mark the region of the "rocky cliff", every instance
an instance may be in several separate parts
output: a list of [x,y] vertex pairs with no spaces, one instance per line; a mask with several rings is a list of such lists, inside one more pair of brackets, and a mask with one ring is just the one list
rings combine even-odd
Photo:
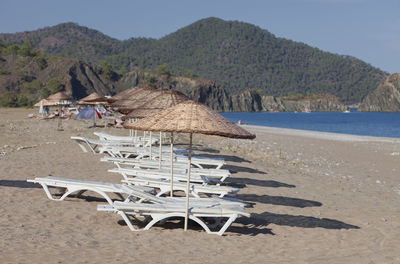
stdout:
[[198,78],[177,77],[146,72],[139,70],[135,70],[123,75],[115,84],[115,91],[118,92],[138,85],[147,84],[151,84],[157,88],[172,89],[177,90],[183,93],[193,100],[203,103],[215,110],[220,111],[230,111],[231,108],[230,97],[222,86],[212,81],[204,79]]
[[369,94],[367,96],[362,102],[359,107],[357,111],[376,112],[400,112],[400,75],[399,73],[393,74],[386,78],[386,80],[378,86],[378,88]]
[[301,99],[294,100],[283,97],[277,97],[258,94],[255,90],[249,89],[239,94],[231,96],[231,106],[228,111],[243,112],[256,112],[263,111],[276,112],[274,111],[283,112],[300,112],[305,110],[309,110],[315,112],[319,112],[342,111],[346,110],[346,107],[337,97],[329,95],[324,95],[305,97]]
[[12,97],[19,98],[23,96],[34,102],[40,99],[46,89],[50,93],[56,91],[50,89],[61,89],[65,90],[67,94],[79,99],[93,92],[104,94],[110,94],[114,89],[113,81],[106,78],[102,75],[100,69],[74,59],[67,59],[63,58],[55,59],[50,59],[38,62],[38,58],[34,58],[14,55],[3,56],[0,65],[1,72],[0,77],[0,97],[6,93]]
[[179,90],[192,99],[205,104],[217,111],[257,112],[262,111],[301,111],[307,108],[313,111],[341,111],[345,108],[337,99],[323,98],[292,101],[283,98],[261,95],[253,89],[249,89],[237,94],[229,95],[224,88],[216,82],[200,78],[192,78],[171,76],[166,74],[157,74],[140,70],[134,70],[123,75],[119,75],[113,72],[106,74],[102,68],[73,59],[58,58],[39,61],[39,57],[28,57],[16,55],[9,55],[1,57],[0,66],[0,104],[7,106],[29,105],[36,102],[47,93],[53,93],[60,89],[77,99],[82,98],[93,92],[105,95],[112,95],[129,88],[144,84],[152,85],[158,88]]

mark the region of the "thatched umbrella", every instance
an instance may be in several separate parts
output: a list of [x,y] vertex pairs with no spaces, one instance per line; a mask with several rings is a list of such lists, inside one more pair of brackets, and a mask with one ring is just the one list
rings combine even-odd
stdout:
[[51,95],[47,98],[45,98],[49,101],[53,102],[58,105],[62,105],[63,104],[67,105],[72,103],[74,100],[74,99],[63,92],[58,92],[56,93]]
[[42,99],[33,106],[38,107],[42,106],[40,105],[45,106],[54,106],[57,104],[54,102],[50,101],[46,99]]
[[[144,101],[146,101],[154,97],[154,92],[159,90],[155,88],[150,86],[139,86],[132,89],[129,89],[129,91],[123,94],[125,95],[119,100],[112,103],[111,106],[114,107],[118,108],[118,111],[124,114],[128,114],[131,110],[136,108],[142,105]],[[117,97],[117,95],[109,99],[111,99]]]
[[189,100],[189,98],[179,91],[166,89],[159,89],[154,91],[154,93],[143,103],[135,108],[125,116],[124,115],[123,120],[130,119],[139,118],[143,118],[150,115],[158,112],[180,103],[184,101]]
[[138,87],[134,87],[132,88],[131,88],[124,90],[121,92],[109,98],[107,98],[107,101],[111,104],[119,100],[121,100],[125,98],[136,91]]
[[[139,119],[151,115],[175,105],[190,99],[179,91],[166,89],[158,89],[153,92],[143,104],[134,109],[121,119],[123,120],[130,119]],[[162,136],[160,131],[160,140],[159,145],[160,147],[159,168],[161,168],[162,154]],[[152,154],[151,144],[150,147],[150,159]],[[150,141],[152,140],[152,136],[150,132]],[[171,139],[173,136],[171,133]]]
[[236,125],[222,116],[218,113],[204,105],[193,101],[186,101],[181,103],[150,116],[125,126],[127,128],[139,130],[153,131],[189,133],[190,139],[188,157],[188,178],[187,180],[185,222],[184,229],[187,230],[189,202],[190,181],[191,167],[192,137],[193,133],[198,133],[210,135],[217,135],[225,137],[245,139],[254,139],[255,136],[244,129]]
[[81,99],[78,104],[87,105],[95,105],[97,104],[104,105],[108,104],[108,100],[106,97],[102,96],[99,94],[95,92],[94,92],[89,95]]

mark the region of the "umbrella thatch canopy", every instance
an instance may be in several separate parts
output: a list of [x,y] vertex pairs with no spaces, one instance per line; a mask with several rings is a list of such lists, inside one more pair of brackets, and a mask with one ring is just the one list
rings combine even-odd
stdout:
[[256,136],[252,134],[228,120],[215,111],[200,103],[189,100],[142,119],[139,121],[125,125],[125,128],[148,131],[176,132],[185,133],[198,133],[211,135],[215,135],[233,138],[252,139]]
[[149,86],[140,86],[132,89],[124,95],[123,99],[117,101],[111,104],[112,107],[117,107],[119,112],[126,114],[133,110],[134,109],[142,105],[144,101],[150,99],[153,93],[159,89]]
[[67,101],[71,101],[71,103],[74,99],[63,92],[57,92],[57,93],[50,95],[47,99],[47,100],[55,102]]
[[150,95],[148,100],[147,100],[141,105],[134,109],[125,116],[124,115],[123,119],[124,120],[131,118],[143,118],[175,105],[190,99],[182,93],[178,91],[165,89],[160,89],[155,91]]
[[79,104],[87,105],[92,104],[107,104],[108,101],[106,97],[102,96],[95,92],[94,92],[89,95],[83,98],[79,101]]
[[42,104],[43,102],[42,106],[53,106],[58,105],[55,102],[44,99],[41,100],[34,105],[36,107],[40,107],[42,101]]
[[121,100],[125,98],[130,95],[130,93],[134,92],[137,88],[138,87],[132,87],[134,88],[127,89],[115,95],[110,98],[107,98],[107,102],[108,100],[109,104],[111,104],[119,100]]
[[[204,105],[190,100],[186,101],[130,124],[123,126],[127,128],[138,130],[152,131],[171,132],[190,133],[190,139],[188,157],[188,177],[187,181],[185,219],[184,230],[187,230],[187,227],[189,215],[189,199],[190,185],[191,163],[192,135],[194,133],[198,133],[212,135],[217,135],[226,137],[246,139],[254,139],[255,136],[244,129],[236,125],[222,116],[218,113]],[[173,190],[173,168],[171,165],[171,194]]]

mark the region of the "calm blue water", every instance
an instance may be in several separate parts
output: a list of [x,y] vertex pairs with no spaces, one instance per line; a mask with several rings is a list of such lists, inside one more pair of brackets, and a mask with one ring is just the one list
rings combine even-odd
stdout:
[[235,112],[233,113],[220,113],[225,117],[235,123],[240,120],[249,125],[268,126],[273,127],[297,129],[350,134],[371,136],[384,137],[393,137],[400,138],[400,113],[381,113],[359,112],[344,113],[338,112],[289,113],[285,112],[274,113],[264,112],[251,113],[243,112]]

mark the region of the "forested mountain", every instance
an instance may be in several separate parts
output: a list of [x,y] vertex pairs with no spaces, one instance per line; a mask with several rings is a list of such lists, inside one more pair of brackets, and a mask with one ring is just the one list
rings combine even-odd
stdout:
[[122,74],[136,67],[143,69],[155,69],[161,65],[167,66],[168,70],[176,75],[197,76],[219,82],[231,94],[251,88],[257,90],[260,94],[273,96],[300,94],[304,95],[317,94],[333,94],[346,103],[360,102],[370,91],[374,90],[388,74],[356,58],[328,53],[304,44],[276,37],[268,31],[247,23],[232,21],[226,21],[216,18],[207,18],[194,23],[160,39],[133,38],[125,41],[121,41],[108,37],[97,31],[71,23],[62,24],[35,31],[12,34],[0,34],[0,38],[5,42],[21,43],[30,39],[35,47],[45,51],[49,55],[55,55],[76,58],[95,63],[106,61]]

